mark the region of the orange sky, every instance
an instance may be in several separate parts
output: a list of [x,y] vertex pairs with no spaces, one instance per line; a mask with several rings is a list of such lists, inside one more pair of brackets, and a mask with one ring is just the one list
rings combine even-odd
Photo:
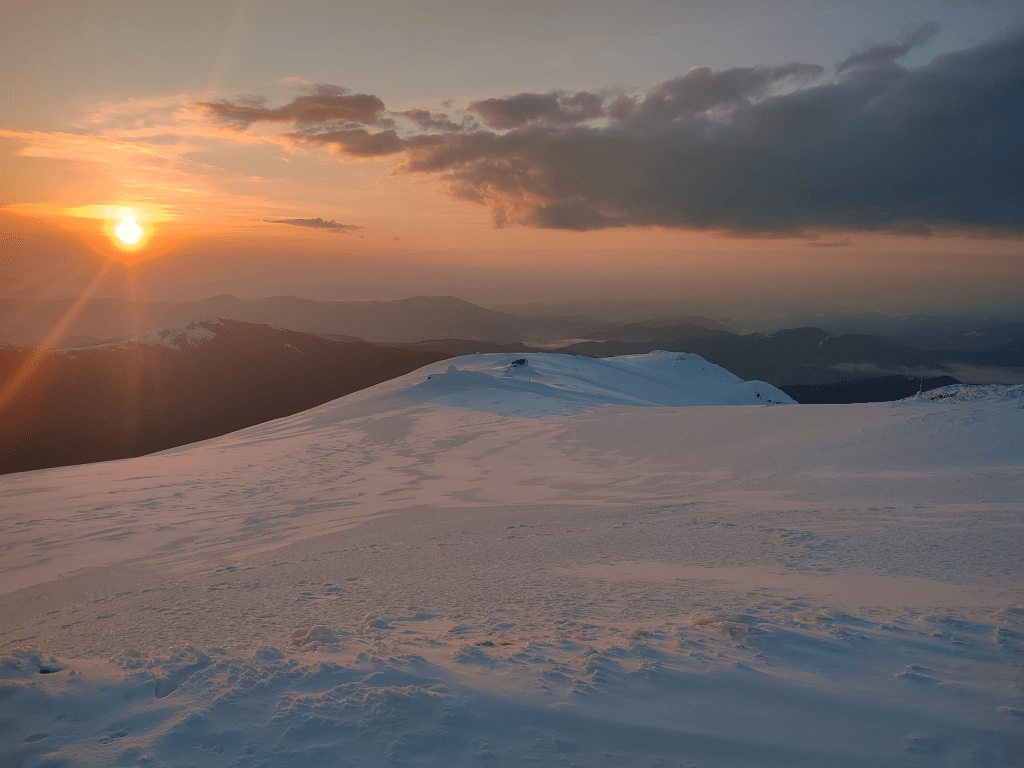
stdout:
[[[1021,238],[895,235],[835,225],[770,236],[739,235],[711,227],[628,224],[584,231],[542,228],[523,220],[496,227],[502,195],[485,205],[452,194],[452,179],[436,173],[403,173],[409,158],[400,153],[365,158],[304,137],[275,117],[243,126],[220,119],[203,103],[258,104],[267,114],[321,84],[342,81],[346,52],[314,41],[303,51],[303,35],[316,37],[317,11],[328,13],[328,4],[298,4],[296,18],[284,19],[274,4],[250,3],[207,11],[195,5],[193,23],[207,12],[210,24],[193,40],[158,8],[129,7],[123,49],[103,52],[104,22],[116,23],[117,3],[69,12],[80,27],[97,30],[98,43],[69,36],[43,3],[19,6],[12,19],[19,43],[3,54],[5,74],[38,86],[34,96],[20,95],[0,126],[0,222],[3,296],[68,296],[109,258],[122,264],[98,293],[138,292],[157,298],[196,298],[221,292],[252,296],[286,293],[319,298],[386,298],[423,293],[455,294],[472,301],[557,301],[570,292],[577,298],[649,297],[843,302],[898,311],[902,295],[907,305],[1007,304],[1024,293]],[[364,81],[341,83],[361,93],[380,93],[391,115],[415,108],[474,116],[467,106],[482,98],[614,88],[640,99],[646,90],[703,63],[718,69],[801,60],[827,68],[880,40],[897,39],[902,25],[938,17],[946,26],[910,64],[923,66],[937,54],[997,35],[1023,14],[1012,4],[997,3],[981,15],[961,13],[941,3],[911,3],[909,9],[872,16],[876,4],[861,2],[829,17],[822,2],[743,4],[652,4],[634,20],[618,3],[565,6],[516,68],[492,59],[522,33],[523,20],[500,14],[465,20],[464,3],[434,4],[441,50],[414,47],[421,64],[451,78],[430,80],[409,63],[401,38],[424,20],[411,17],[382,51],[392,59],[351,67]],[[493,51],[440,30],[444,19],[492,33]],[[146,234],[137,248],[127,248],[113,233],[130,216]],[[269,53],[261,46],[274,21],[294,46]],[[47,45],[78,46],[78,63],[66,53],[46,59]],[[179,50],[180,62],[153,60],[146,50]],[[646,45],[646,55],[624,65],[621,53]],[[830,33],[801,44],[800,27]],[[276,222],[335,222],[348,230]],[[373,5],[359,6],[357,14],[370,29]],[[674,36],[691,47],[685,57],[671,44]],[[577,38],[557,37],[559,29],[578,29]],[[476,180],[475,195],[496,187]],[[532,5],[524,16],[546,23]],[[58,82],[75,92],[62,100]],[[187,47],[207,45],[205,58]],[[387,121],[370,132],[388,131]]]

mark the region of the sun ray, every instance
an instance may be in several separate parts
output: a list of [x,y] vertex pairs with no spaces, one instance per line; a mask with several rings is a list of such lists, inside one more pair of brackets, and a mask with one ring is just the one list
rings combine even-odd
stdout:
[[10,402],[30,379],[47,354],[61,337],[80,312],[85,303],[91,298],[112,266],[113,261],[106,261],[83,292],[41,343],[35,347],[27,360],[0,390],[0,411],[4,410]]

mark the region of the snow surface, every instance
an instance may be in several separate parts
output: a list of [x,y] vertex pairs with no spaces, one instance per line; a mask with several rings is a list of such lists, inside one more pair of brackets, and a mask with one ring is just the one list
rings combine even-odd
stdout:
[[216,337],[215,333],[206,326],[213,325],[223,325],[219,319],[208,319],[203,321],[194,321],[178,326],[163,328],[132,337],[127,341],[136,343],[163,346],[167,347],[175,351],[179,351],[186,346],[197,346]]
[[1024,759],[1024,409],[1001,397],[837,406],[685,406],[782,399],[769,385],[745,385],[695,356],[657,353],[609,361],[528,354],[529,366],[504,372],[513,355],[479,355],[449,360],[301,414],[149,457],[0,477],[0,765],[373,766],[1020,766]]
[[208,318],[161,328],[115,341],[76,347],[70,347],[54,350],[54,354],[67,354],[82,350],[101,349],[124,349],[139,345],[162,346],[178,352],[188,346],[199,346],[206,341],[216,338],[216,334],[208,326],[222,326],[223,320],[216,318]]
[[1024,385],[1005,385],[995,384],[979,385],[955,384],[931,390],[922,394],[923,398],[933,401],[952,401],[961,402],[982,401],[990,403],[1011,402],[1017,401],[1018,406],[1024,407]]

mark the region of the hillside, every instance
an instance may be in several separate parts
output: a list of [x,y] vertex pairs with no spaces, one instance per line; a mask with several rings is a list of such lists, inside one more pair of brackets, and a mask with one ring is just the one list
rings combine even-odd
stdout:
[[[29,383],[0,414],[0,473],[131,457],[206,439],[297,412],[403,374],[447,355],[441,353],[380,347],[360,341],[338,341],[276,328],[227,320],[208,320],[149,332],[124,341],[45,354]],[[31,350],[0,347],[0,387],[30,358]]]
[[884,373],[923,374],[930,376],[946,368],[927,353],[872,336],[856,334],[833,336],[821,328],[808,327],[782,330],[772,333],[739,335],[722,333],[709,336],[639,342],[595,341],[575,343],[559,351],[598,357],[645,353],[654,349],[696,354],[744,379],[761,379],[777,386],[817,384],[840,380],[876,377]]

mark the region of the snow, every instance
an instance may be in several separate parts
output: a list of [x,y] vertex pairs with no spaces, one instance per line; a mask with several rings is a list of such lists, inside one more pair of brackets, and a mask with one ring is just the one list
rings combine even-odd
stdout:
[[1004,385],[994,384],[978,385],[956,384],[942,387],[922,393],[923,398],[933,401],[962,402],[981,402],[996,403],[1016,401],[1020,407],[1024,407],[1024,385]]
[[[426,368],[427,378],[415,386],[402,389],[402,396],[422,401],[487,411],[500,414],[535,417],[579,413],[599,405],[663,406],[793,404],[793,400],[772,385],[758,381],[746,382],[697,355],[656,351],[648,354],[596,359],[560,354],[541,354],[519,359],[499,354],[467,356]],[[511,364],[525,358],[526,364],[516,366]]]
[[214,339],[217,335],[209,326],[223,326],[223,320],[216,318],[207,318],[161,328],[119,340],[97,344],[59,349],[54,353],[65,355],[77,351],[99,349],[127,349],[137,345],[162,346],[177,352],[188,346],[199,346],[204,342]]
[[529,354],[529,366],[504,372],[513,355],[478,355],[446,361],[309,411],[213,440],[138,459],[7,476],[0,481],[4,512],[0,542],[0,765],[412,766],[1018,766],[1024,763],[1024,532],[1024,409],[1000,396],[857,405],[777,407],[730,403],[782,399],[765,384],[744,385],[693,355],[657,354],[607,360]]
[[163,346],[179,352],[186,346],[197,346],[216,337],[215,333],[206,326],[213,325],[219,325],[223,323],[218,319],[208,319],[201,321],[195,321],[181,325],[159,329],[132,337],[128,341],[133,343]]

